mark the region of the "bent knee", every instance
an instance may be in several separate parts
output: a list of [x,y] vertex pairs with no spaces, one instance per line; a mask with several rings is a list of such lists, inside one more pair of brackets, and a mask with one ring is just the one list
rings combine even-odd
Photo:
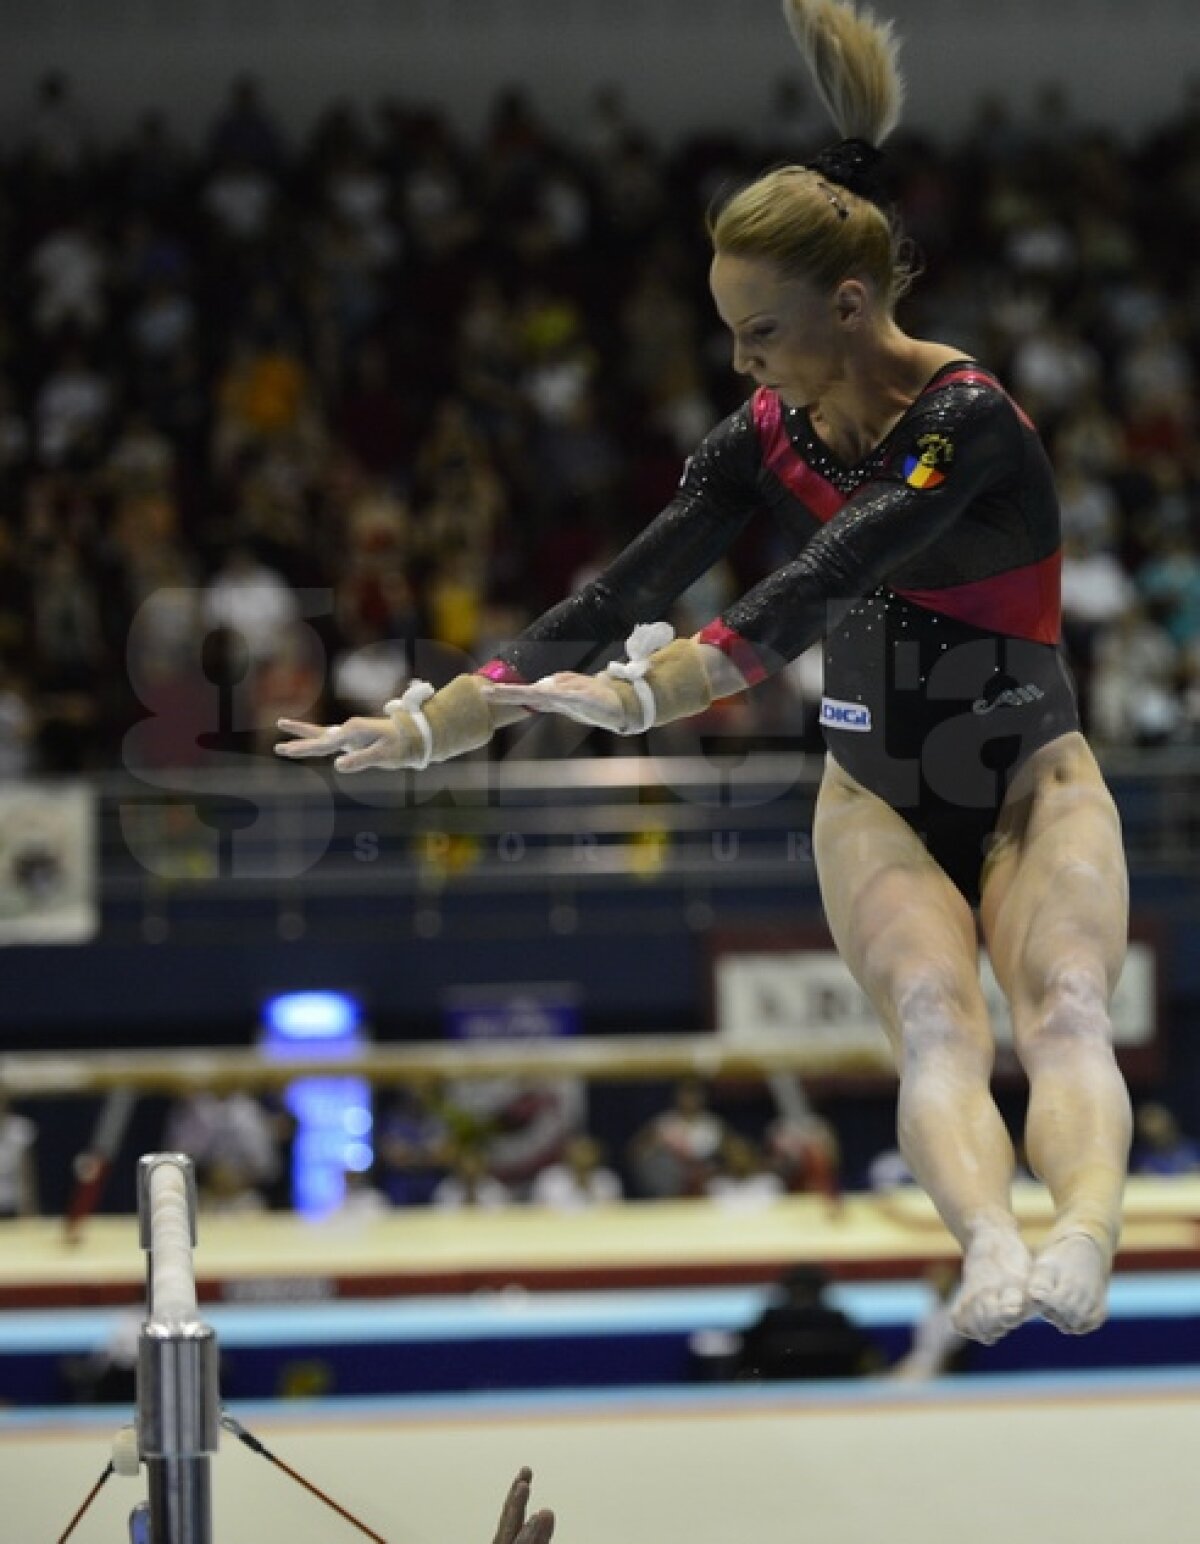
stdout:
[[1080,1047],[1112,1043],[1112,1029],[1106,981],[1098,971],[1086,967],[1066,965],[1046,979],[1038,1002],[1019,1017],[1024,1022],[1017,1025],[1018,1048],[1024,1056],[1070,1054]]
[[907,968],[895,974],[890,993],[894,1027],[906,1063],[969,1059],[973,1062],[991,1057],[991,1043],[977,986],[952,968],[929,964]]

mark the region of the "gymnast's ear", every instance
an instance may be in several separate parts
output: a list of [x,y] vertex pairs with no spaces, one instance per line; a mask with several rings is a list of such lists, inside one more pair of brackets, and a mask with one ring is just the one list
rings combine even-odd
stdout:
[[841,282],[834,293],[833,302],[835,316],[840,325],[853,329],[860,326],[869,308],[869,296],[866,284],[859,278],[848,278]]

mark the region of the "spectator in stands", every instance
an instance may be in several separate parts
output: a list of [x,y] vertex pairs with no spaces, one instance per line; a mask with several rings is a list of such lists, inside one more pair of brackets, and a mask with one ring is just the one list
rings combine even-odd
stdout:
[[916,1181],[911,1169],[898,1147],[889,1147],[874,1155],[867,1165],[866,1180],[868,1191],[885,1196],[901,1187],[915,1185]]
[[175,213],[191,174],[190,158],[186,146],[176,134],[166,114],[157,108],[140,112],[129,140],[118,148],[116,156],[125,207],[158,216],[167,216]]
[[313,421],[315,409],[310,371],[290,342],[282,334],[268,330],[261,342],[239,342],[232,351],[217,391],[218,414],[214,432],[213,448],[216,466],[228,470],[235,468],[243,452],[295,443],[320,432]]
[[243,73],[232,82],[226,103],[212,127],[209,143],[209,152],[215,161],[231,156],[272,173],[282,169],[286,158],[286,146],[281,130],[263,98],[259,81],[251,74]]
[[1080,550],[1113,550],[1120,537],[1120,506],[1111,485],[1102,477],[1087,469],[1077,454],[1069,454],[1063,451],[1056,462],[1056,483],[1059,493],[1064,537],[1079,544]]
[[604,1151],[602,1145],[590,1135],[579,1133],[568,1139],[561,1161],[547,1166],[536,1175],[530,1189],[530,1199],[533,1204],[561,1211],[577,1211],[617,1202],[622,1198],[622,1183],[616,1171],[604,1166]]
[[286,1139],[286,1122],[261,1101],[246,1093],[215,1094],[203,1091],[176,1102],[168,1112],[164,1129],[164,1150],[189,1154],[196,1164],[198,1182],[212,1207],[221,1210],[254,1210],[266,1207],[268,1193],[279,1181],[284,1168],[283,1149]]
[[53,468],[79,469],[94,466],[101,457],[105,434],[114,404],[114,383],[92,364],[83,347],[78,342],[69,342],[60,350],[56,367],[44,379],[34,401],[35,442],[38,456],[43,465]]
[[429,1202],[440,1180],[444,1178],[456,1151],[457,1112],[450,1107],[443,1085],[400,1088],[381,1114],[376,1122],[376,1152],[380,1183],[390,1202],[397,1206]]
[[1081,717],[1090,728],[1092,703],[1091,677],[1097,643],[1107,630],[1117,626],[1135,599],[1134,585],[1113,552],[1101,546],[1087,546],[1076,536],[1064,536],[1061,573],[1062,633],[1071,656],[1079,688]]
[[702,1195],[717,1166],[727,1127],[723,1119],[709,1108],[706,1084],[695,1077],[684,1079],[675,1086],[671,1107],[653,1118],[630,1142],[629,1161],[639,1189],[643,1194],[656,1199]]
[[[116,522],[120,522],[122,501],[131,501],[139,512],[165,512],[155,536],[172,535],[175,523],[171,496],[178,457],[171,440],[156,427],[149,414],[141,410],[131,410],[123,418],[104,460],[101,474],[117,505]],[[147,503],[152,495],[157,496],[157,503]]]
[[1200,1143],[1184,1134],[1174,1113],[1160,1101],[1146,1101],[1135,1110],[1135,1142],[1132,1169],[1140,1175],[1173,1176],[1200,1172]]
[[[412,673],[407,628],[393,629],[372,618],[346,608],[342,634],[346,645],[332,659],[329,682],[337,711],[348,716],[372,711],[380,703],[401,695]],[[379,599],[384,599],[381,585]],[[407,583],[401,574],[398,581]]]
[[[1116,494],[1112,479],[1122,463],[1125,454],[1122,425],[1098,392],[1094,391],[1077,398],[1060,421],[1053,440],[1056,472],[1068,478],[1068,498],[1072,491],[1070,480],[1074,475],[1084,479],[1093,479]],[[1070,528],[1080,534],[1094,534],[1111,541],[1117,534],[1116,530],[1101,533],[1096,527],[1107,523],[1107,509],[1098,520],[1091,513],[1082,520],[1071,519]],[[1121,514],[1118,501],[1117,521]]]
[[1100,361],[1096,350],[1069,327],[1056,319],[1048,319],[1031,332],[1015,349],[1011,369],[1014,387],[1022,403],[1039,424],[1054,425],[1074,402],[1094,389],[1100,378]]
[[1158,617],[1177,646],[1185,650],[1200,640],[1200,555],[1197,551],[1195,540],[1187,530],[1168,530],[1161,533],[1155,552],[1138,571],[1136,577],[1137,588]]
[[200,1210],[209,1214],[232,1215],[258,1214],[267,1210],[268,1202],[265,1190],[256,1184],[249,1168],[232,1157],[219,1154],[198,1160],[196,1164],[197,1204]]
[[471,204],[468,195],[467,169],[446,126],[434,120],[424,122],[424,133],[407,147],[406,164],[400,178],[399,204],[418,259],[431,266],[466,250],[479,233],[480,217]]
[[764,1147],[767,1160],[788,1191],[823,1195],[832,1202],[839,1202],[841,1195],[841,1151],[836,1129],[830,1121],[810,1109],[806,1111],[781,1113],[770,1121],[764,1134]]
[[881,1371],[883,1356],[869,1335],[826,1299],[828,1277],[818,1266],[804,1265],[791,1269],[780,1282],[769,1304],[742,1335],[735,1376],[743,1380],[767,1381],[861,1377]]
[[716,1171],[706,1181],[704,1194],[728,1211],[750,1212],[768,1207],[786,1193],[784,1183],[778,1174],[768,1167],[760,1150],[753,1141],[739,1133],[727,1132],[720,1146]]
[[602,166],[616,154],[628,139],[638,133],[638,128],[630,113],[622,86],[606,81],[595,87],[590,96],[584,114],[584,125],[581,135],[581,148],[589,161]]
[[349,359],[347,372],[333,415],[333,428],[337,439],[367,475],[397,489],[405,485],[409,477],[417,413],[399,390],[389,357],[378,339],[367,337]]
[[277,190],[269,174],[262,168],[238,154],[226,153],[216,164],[200,195],[200,205],[210,221],[210,234],[215,250],[221,251],[223,261],[232,264],[238,257],[238,248],[253,248],[256,244],[265,243],[270,232],[277,205]]
[[70,78],[59,70],[44,75],[39,83],[35,106],[24,128],[21,148],[35,172],[47,177],[68,181],[83,170],[88,156],[89,134]]
[[7,1090],[0,1084],[0,1219],[35,1215],[39,1208],[37,1173],[34,1155],[38,1129],[32,1119],[15,1111],[11,1106]]
[[253,663],[257,665],[271,658],[280,650],[284,636],[299,620],[298,601],[282,575],[258,559],[250,547],[239,544],[232,548],[219,569],[205,587],[202,602],[202,621],[208,631],[225,630],[237,635]]
[[1168,632],[1154,621],[1144,605],[1136,601],[1100,632],[1094,643],[1090,688],[1091,722],[1096,738],[1107,745],[1158,746],[1177,736],[1183,725],[1185,707],[1177,686],[1184,663]]
[[41,238],[28,257],[28,274],[34,290],[33,320],[38,331],[47,337],[54,337],[69,329],[89,336],[99,332],[106,320],[109,258],[90,212],[76,212]]
[[386,1215],[391,1209],[391,1203],[385,1191],[380,1188],[370,1170],[347,1169],[345,1173],[343,1198],[333,1214],[343,1220],[366,1223]]
[[508,1188],[489,1173],[484,1152],[477,1145],[466,1145],[455,1149],[450,1156],[450,1171],[435,1187],[430,1198],[432,1206],[446,1210],[476,1209],[489,1211],[502,1209],[511,1204],[513,1197]]

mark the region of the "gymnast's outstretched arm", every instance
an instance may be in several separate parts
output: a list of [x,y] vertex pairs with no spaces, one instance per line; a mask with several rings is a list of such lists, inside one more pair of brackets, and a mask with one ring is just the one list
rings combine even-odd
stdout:
[[525,709],[496,689],[497,684],[524,684],[555,670],[584,671],[613,650],[635,625],[659,619],[691,584],[718,561],[759,506],[760,465],[752,420],[744,407],[716,427],[689,460],[675,497],[600,576],[543,614],[479,671],[459,676],[435,693],[417,682],[379,716],[361,716],[330,726],[281,718],[279,728],[290,738],[275,746],[276,753],[291,760],[334,755],[336,771],[418,768],[453,758],[488,743],[495,730],[523,718]]
[[923,414],[912,414],[906,436],[898,441],[893,461],[903,462],[908,441],[917,442],[927,415],[945,414],[951,398],[956,423],[956,455],[953,474],[935,488],[915,488],[893,469],[864,485],[795,557],[766,578],[696,636],[646,650],[646,642],[660,641],[649,628],[631,636],[631,663],[592,677],[574,670],[558,671],[531,684],[497,685],[495,700],[556,713],[621,734],[637,733],[703,711],[714,699],[744,690],[793,660],[834,626],[847,609],[911,559],[943,538],[982,492],[1012,471],[1012,448],[1019,431],[1014,410],[1000,391],[987,385],[969,385],[930,394]]

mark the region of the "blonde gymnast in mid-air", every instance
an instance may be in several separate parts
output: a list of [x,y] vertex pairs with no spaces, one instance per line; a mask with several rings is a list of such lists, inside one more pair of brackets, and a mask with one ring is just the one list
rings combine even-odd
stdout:
[[[898,120],[903,90],[891,28],[846,0],[786,0],[788,23],[842,139],[808,163],[769,170],[710,216],[712,296],[733,338],[733,363],[757,388],[695,451],[672,502],[598,578],[545,614],[477,674],[460,676],[431,696],[418,684],[379,716],[328,727],[282,720],[284,757],[336,756],[339,771],[419,767],[475,748],[529,707],[627,735],[703,711],[713,699],[744,691],[824,638],[826,764],[815,813],[814,847],[824,907],[838,950],[878,1011],[899,1065],[898,1139],[908,1163],[965,1253],[953,1318],[963,1334],[990,1343],[1035,1314],[1076,1335],[1102,1323],[1118,1230],[1131,1127],[1128,1096],[1113,1055],[1109,1005],[1127,944],[1127,881],[1118,816],[1080,727],[1072,686],[1059,649],[1059,514],[1050,466],[1034,428],[990,372],[955,348],[906,335],[893,314],[912,277],[904,244],[882,204],[880,147]],[[1010,1207],[1014,1149],[989,1089],[995,1043],[979,981],[976,910],[1030,1086],[1025,1151],[1052,1194],[1056,1218],[1039,1252],[1031,1257]],[[636,625],[653,623],[725,550],[752,517],[775,519],[795,556],[695,636],[672,640],[665,624],[631,633],[628,661],[588,674]]]

